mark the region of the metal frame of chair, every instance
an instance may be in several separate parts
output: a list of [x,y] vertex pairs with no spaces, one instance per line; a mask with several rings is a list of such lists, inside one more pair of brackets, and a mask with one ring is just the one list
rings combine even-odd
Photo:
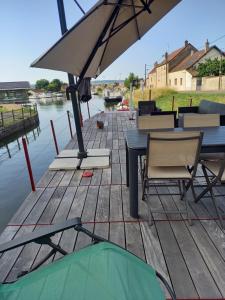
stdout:
[[[24,245],[34,242],[38,244],[42,244],[50,246],[52,249],[44,258],[33,267],[26,271],[23,271],[18,277],[23,276],[35,270],[48,260],[53,255],[58,252],[64,256],[68,254],[61,246],[54,243],[51,239],[52,236],[67,229],[74,228],[77,232],[81,232],[87,235],[91,238],[93,243],[106,242],[113,244],[122,249],[137,257],[137,256],[126,249],[122,247],[91,232],[82,226],[81,218],[75,218],[66,221],[63,223],[53,225],[40,229],[16,239],[5,243],[0,245],[0,254]],[[167,290],[170,295],[172,300],[176,300],[176,296],[174,290],[172,289],[167,281],[159,272],[155,271],[156,275],[163,284]],[[142,261],[142,259],[138,257]]]
[[[175,127],[175,120],[174,113],[169,113],[157,112],[156,114],[140,116],[137,116],[137,125],[138,129],[142,130],[161,129],[171,129]],[[140,156],[140,173],[142,181],[143,181],[143,169],[142,156]],[[142,120],[143,120],[145,124],[140,124]],[[147,126],[142,126],[142,125],[146,125]]]
[[[216,195],[213,191],[213,187],[214,187],[219,183],[224,183],[224,180],[222,180],[223,175],[225,171],[225,155],[224,153],[223,158],[223,159],[207,161],[201,161],[202,170],[206,181],[206,188],[196,197],[195,201],[196,203],[202,198],[209,192],[214,206],[219,219],[220,224],[222,229],[225,229],[225,222],[223,219],[223,217],[220,212],[219,206],[217,202],[217,197],[225,196],[225,195],[220,195],[222,194]],[[209,175],[207,171],[211,172],[210,173]],[[212,167],[215,166],[215,168]]]
[[[189,204],[186,195],[189,188],[193,188],[193,180],[196,174],[198,162],[203,136],[203,132],[190,132],[186,131],[184,132],[153,132],[148,135],[147,158],[145,165],[144,172],[143,189],[142,200],[147,200],[149,219],[149,224],[153,225],[153,213],[186,213],[190,226],[192,223],[189,211]],[[170,211],[164,210],[163,211],[157,210],[151,210],[150,203],[150,197],[146,199],[149,196],[154,194],[145,192],[152,186],[168,186],[168,184],[155,185],[158,180],[159,182],[164,181],[176,181],[179,188],[179,193],[174,193],[171,195],[181,195],[181,199],[184,199],[186,210]],[[162,171],[169,170],[174,167],[180,167],[185,167],[190,176],[182,177],[183,176],[168,177],[166,173],[165,176],[151,176],[151,167],[161,168]],[[154,147],[154,142],[163,143],[158,157],[154,153],[160,148],[156,146],[154,150],[150,150]],[[196,142],[193,146],[192,153],[189,158],[187,153],[185,147],[191,150],[191,142]],[[179,148],[182,142],[184,143],[179,152]],[[160,161],[162,155],[166,158]],[[176,157],[180,159],[176,163],[175,161]],[[188,167],[190,165],[193,167],[191,171]],[[183,192],[181,188],[181,181],[183,186]],[[147,174],[150,166],[150,174]],[[172,153],[174,148],[176,153]],[[168,193],[164,193],[163,195],[168,195]],[[183,147],[184,153],[181,152]],[[154,181],[153,185],[150,181]],[[173,145],[170,148],[169,145]]]

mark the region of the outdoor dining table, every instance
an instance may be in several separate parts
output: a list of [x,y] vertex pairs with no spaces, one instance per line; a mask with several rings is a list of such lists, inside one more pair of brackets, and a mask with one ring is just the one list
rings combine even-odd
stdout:
[[[138,156],[146,154],[147,146],[147,136],[150,130],[129,129],[126,133],[126,183],[129,189],[130,215],[135,218],[138,218]],[[201,153],[219,153],[225,152],[225,126],[218,126],[220,127],[191,128],[185,129],[181,128],[167,129],[159,130],[162,131],[181,131],[185,130],[192,131],[203,131],[204,133],[202,145],[201,149]]]

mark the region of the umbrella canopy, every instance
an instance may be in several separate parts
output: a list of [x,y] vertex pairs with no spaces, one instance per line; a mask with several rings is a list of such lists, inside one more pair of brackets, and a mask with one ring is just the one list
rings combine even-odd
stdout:
[[61,39],[39,58],[33,62],[31,66],[41,68],[63,71],[70,73],[81,78],[88,77],[95,78],[100,74],[126,50],[146,33],[150,29],[181,0],[99,0],[84,16],[82,19],[63,35]]

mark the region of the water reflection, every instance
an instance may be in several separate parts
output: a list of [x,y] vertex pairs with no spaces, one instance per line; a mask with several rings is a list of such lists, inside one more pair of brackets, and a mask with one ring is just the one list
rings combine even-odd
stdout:
[[[48,167],[53,160],[56,154],[50,127],[50,120],[53,120],[59,148],[61,151],[70,140],[70,133],[67,116],[67,111],[72,112],[72,106],[71,102],[64,99],[48,99],[48,101],[37,101],[37,107],[39,114],[40,127],[31,129],[31,131],[25,132],[28,143],[28,148],[35,181],[37,183]],[[0,233],[31,190],[23,151],[21,145],[21,137],[17,136],[12,140],[1,146],[0,155],[4,155],[0,159]],[[90,112],[92,116],[102,111],[114,109],[110,106],[105,107],[103,98],[97,96],[93,96],[89,103]],[[84,120],[88,118],[88,111],[86,103],[82,103],[81,107],[83,118]],[[71,119],[72,129],[75,133],[74,120]]]
[[0,164],[5,160],[9,158],[11,159],[13,156],[17,154],[17,152],[21,150],[22,145],[21,140],[20,138],[23,136],[25,137],[28,145],[34,141],[36,141],[37,138],[40,134],[41,130],[39,126],[37,126],[32,128],[31,128],[22,132],[15,134],[8,138],[3,141],[0,142]]

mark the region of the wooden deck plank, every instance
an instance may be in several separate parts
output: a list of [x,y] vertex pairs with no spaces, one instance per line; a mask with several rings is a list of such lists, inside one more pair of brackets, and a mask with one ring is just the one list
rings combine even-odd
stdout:
[[36,224],[47,206],[49,201],[51,198],[55,190],[55,188],[46,188],[38,200],[38,201],[29,214],[24,222],[24,224]]
[[69,186],[71,180],[74,174],[74,171],[69,171],[71,170],[67,171],[66,171],[60,183],[59,182],[59,186]]
[[14,225],[22,224],[27,217],[28,215],[35,205],[44,191],[46,189],[42,188],[36,188],[36,190],[35,192],[31,192],[28,196],[24,201],[15,214],[10,221],[9,224],[16,224]]
[[101,186],[99,189],[98,202],[96,212],[95,221],[98,222],[108,222],[109,220],[109,204],[110,190],[110,186]]
[[122,221],[123,219],[123,212],[122,203],[121,186],[119,185],[112,185],[110,191],[110,221]]
[[50,182],[48,186],[49,187],[57,187],[60,183],[65,173],[64,171],[57,171],[53,178]]
[[48,185],[51,181],[55,175],[56,172],[55,171],[51,171],[47,170],[44,174],[40,180],[36,185],[36,186],[41,188],[42,187],[47,187]]
[[[216,294],[218,298],[222,296],[221,295],[209,271],[199,250],[191,236],[189,232],[189,227],[191,226],[186,226],[185,222],[175,222],[171,221],[170,224],[185,261],[186,264],[200,298],[214,297]],[[180,207],[181,202],[179,196],[160,196],[163,205],[165,209],[170,210],[175,210]],[[178,207],[173,203],[173,198],[177,198]],[[173,214],[169,216],[171,220],[176,219],[176,218]],[[168,193],[168,189],[164,189],[167,191]]]
[[[224,247],[225,235],[218,225],[218,220],[207,220],[216,216],[212,203],[209,199],[204,199],[197,204],[193,203],[191,192],[188,196],[190,198],[193,218],[204,218],[194,221],[194,225],[190,227],[183,219],[186,215],[178,215],[154,214],[155,224],[149,227],[147,220],[147,204],[141,200],[141,181],[139,176],[139,220],[130,217],[129,206],[129,190],[126,186],[125,143],[124,139],[127,128],[135,127],[135,121],[129,120],[129,113],[124,112],[120,113],[109,112],[104,114],[99,114],[84,122],[83,133],[85,145],[91,148],[104,148],[109,147],[111,151],[111,168],[94,170],[92,178],[82,178],[83,171],[79,170],[74,171],[58,172],[46,171],[38,184],[37,191],[29,195],[10,222],[13,226],[7,226],[0,239],[1,243],[31,231],[36,230],[45,224],[57,223],[67,219],[81,216],[84,226],[91,231],[124,247],[146,261],[162,274],[175,289],[178,298],[184,299],[201,298],[218,298],[225,297],[225,254]],[[28,269],[49,252],[50,247],[31,244],[0,256],[0,279],[14,280],[21,269]],[[76,251],[91,243],[91,239],[83,234],[78,234],[73,228],[53,236],[53,241],[60,244],[68,252]],[[151,197],[151,207],[156,209],[167,208],[182,208],[183,204],[178,197],[173,195],[161,196],[156,195]],[[76,137],[67,144],[66,149],[73,149],[78,147]],[[103,130],[96,129],[96,119],[104,121],[105,126]],[[152,187],[151,192],[169,190],[164,188],[156,189]],[[61,254],[57,254],[47,262],[60,258]],[[169,192],[172,193],[178,189],[170,187]],[[165,297],[169,298],[168,292]]]

